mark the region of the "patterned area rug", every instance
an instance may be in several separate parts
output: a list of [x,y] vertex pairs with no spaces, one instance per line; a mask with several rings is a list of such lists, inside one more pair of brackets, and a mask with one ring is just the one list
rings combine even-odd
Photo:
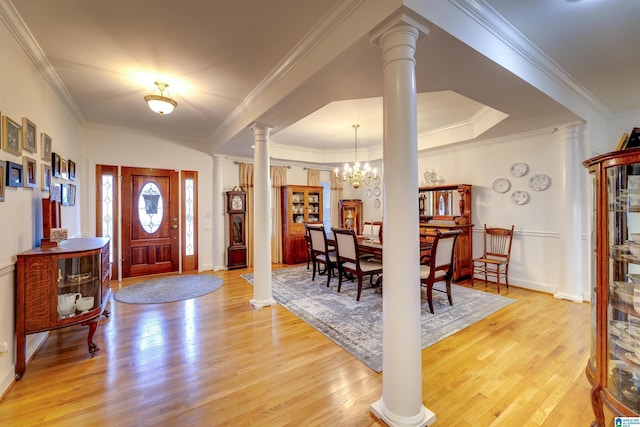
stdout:
[[134,284],[117,291],[114,296],[117,301],[130,304],[151,304],[172,302],[194,298],[202,296],[212,292],[220,288],[223,284],[223,280],[217,277],[204,274],[188,274],[155,278]]
[[[376,289],[367,289],[368,279],[364,279],[361,300],[356,302],[357,282],[343,281],[341,292],[337,293],[337,279],[332,278],[330,287],[326,288],[326,276],[317,276],[315,282],[311,280],[311,271],[302,266],[274,270],[272,276],[272,288],[274,299],[291,312],[321,332],[378,373],[382,371],[382,297]],[[435,315],[430,313],[425,296],[422,301],[422,349],[426,348],[488,316],[515,301],[505,297],[456,285],[452,285],[452,292],[454,305],[450,307],[445,293],[434,292],[434,307]],[[248,282],[253,283],[253,274],[242,275]],[[444,285],[437,283],[436,288]]]

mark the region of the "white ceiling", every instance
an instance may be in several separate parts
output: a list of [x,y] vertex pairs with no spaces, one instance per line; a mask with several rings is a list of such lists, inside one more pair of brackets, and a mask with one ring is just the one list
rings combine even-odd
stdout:
[[[203,152],[252,157],[252,136],[245,120],[258,121],[272,125],[273,158],[307,160],[322,163],[344,161],[345,153],[353,151],[354,138],[353,123],[359,123],[358,144],[362,149],[361,160],[380,158],[382,134],[382,57],[380,49],[369,43],[368,34],[375,24],[401,6],[402,0],[184,0],[180,2],[151,0],[55,0],[0,0],[0,11],[26,44],[54,87],[87,126],[114,126],[165,134]],[[437,144],[461,143],[548,127],[580,119],[577,115],[430,22],[430,36],[419,40],[416,53],[416,82],[419,95],[419,135],[441,135],[427,138]],[[636,45],[640,38],[640,0],[448,0],[483,14],[499,13],[573,78],[571,83],[594,95],[610,114],[640,108],[640,50]],[[174,113],[161,117],[150,111],[142,101],[157,79],[167,80],[178,106]],[[509,116],[502,121],[487,113],[487,106]],[[331,52],[324,63],[306,52]],[[445,133],[455,127],[466,131]]]

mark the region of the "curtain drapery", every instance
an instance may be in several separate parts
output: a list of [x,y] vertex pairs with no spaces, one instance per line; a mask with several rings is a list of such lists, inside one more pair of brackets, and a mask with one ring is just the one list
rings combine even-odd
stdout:
[[253,267],[253,249],[254,227],[253,221],[254,211],[254,168],[253,164],[241,163],[239,169],[239,179],[240,185],[246,192],[246,233],[247,255],[247,267]]
[[273,211],[272,220],[271,249],[272,253],[272,263],[283,263],[282,230],[282,193],[281,188],[287,184],[287,167],[283,166],[271,166],[270,172],[272,189],[271,193],[272,213]]
[[340,227],[339,208],[339,202],[343,196],[343,190],[342,183],[337,176],[333,173],[330,174],[331,184],[330,188],[331,210],[331,221],[332,227]]
[[307,174],[308,186],[320,186],[321,184],[320,170],[314,169],[308,169]]

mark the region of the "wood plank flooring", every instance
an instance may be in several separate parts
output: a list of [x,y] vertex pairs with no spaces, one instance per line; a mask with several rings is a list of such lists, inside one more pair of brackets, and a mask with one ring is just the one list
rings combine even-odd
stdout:
[[[369,412],[369,405],[382,396],[382,377],[279,305],[255,311],[249,304],[254,289],[239,275],[250,270],[208,273],[224,278],[224,287],[210,294],[193,300],[158,305],[129,305],[111,301],[111,319],[101,322],[94,339],[101,349],[93,359],[87,354],[86,327],[73,327],[53,332],[28,366],[23,378],[16,382],[0,404],[0,426],[384,426]],[[436,426],[588,426],[593,419],[589,395],[590,387],[584,373],[589,351],[589,305],[558,300],[549,295],[511,287],[500,291],[518,302],[423,351],[423,403],[437,415]],[[495,293],[495,286],[476,282],[476,288]],[[136,282],[128,279],[122,286]],[[120,284],[112,282],[115,292]]]

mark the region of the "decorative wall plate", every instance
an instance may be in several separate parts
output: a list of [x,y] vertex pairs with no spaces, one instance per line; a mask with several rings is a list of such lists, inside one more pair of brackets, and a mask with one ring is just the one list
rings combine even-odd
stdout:
[[518,205],[522,205],[526,203],[529,199],[529,194],[525,191],[514,191],[511,196],[511,198],[512,202]]
[[505,178],[499,178],[494,181],[492,186],[493,190],[499,193],[504,193],[510,190],[511,184],[509,180]]
[[371,198],[372,196],[372,190],[373,189],[369,188],[367,189],[367,193],[366,193],[368,198]]
[[381,179],[379,175],[376,175],[374,179],[374,185],[378,186],[379,184],[380,186],[381,180]]
[[381,193],[381,191],[380,187],[375,187],[374,190],[374,195],[377,197],[379,197]]
[[517,162],[512,165],[510,169],[511,174],[516,177],[521,177],[527,174],[529,169],[528,165],[526,163],[522,162]]
[[380,199],[376,198],[374,201],[374,207],[376,208],[380,208],[381,204]]
[[551,182],[550,177],[544,174],[536,174],[531,177],[528,184],[531,189],[537,191],[542,191],[548,188]]

